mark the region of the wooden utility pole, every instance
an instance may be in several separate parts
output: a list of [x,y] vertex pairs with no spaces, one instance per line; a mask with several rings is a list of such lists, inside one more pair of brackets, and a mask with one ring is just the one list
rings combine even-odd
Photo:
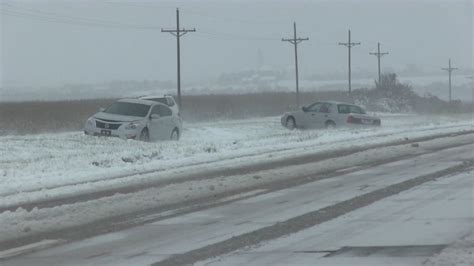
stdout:
[[362,44],[360,42],[354,43],[356,42],[351,42],[351,32],[352,31],[348,30],[348,42],[346,43],[339,43],[339,45],[343,45],[347,47],[348,49],[348,90],[350,94],[351,92],[351,48],[354,46]]
[[283,37],[282,41],[290,42],[290,43],[294,45],[295,65],[296,86],[296,102],[298,109],[300,105],[299,92],[299,86],[298,59],[298,55],[297,50],[298,44],[302,42],[302,41],[306,41],[310,39],[308,38],[299,38],[297,37],[296,28],[296,24],[294,21],[294,31],[293,38],[289,39],[284,39]]
[[374,53],[370,53],[368,54],[377,56],[378,62],[378,82],[380,85],[381,77],[381,57],[384,55],[390,54],[387,52],[380,52],[380,42],[378,42],[377,50],[378,51]]
[[177,88],[178,104],[180,108],[182,108],[181,95],[181,77],[180,48],[180,37],[184,35],[189,32],[194,32],[197,30],[194,28],[189,30],[184,28],[180,28],[179,14],[179,10],[177,7],[176,12],[176,29],[162,29],[161,32],[166,32],[171,34],[175,36],[177,40]]
[[448,68],[442,68],[442,70],[444,70],[448,72],[449,78],[449,101],[451,104],[452,98],[452,86],[451,82],[452,78],[451,79],[452,73],[452,71],[459,69],[457,68],[453,68],[451,65],[451,59],[449,59],[448,64]]
[[[471,98],[472,104],[472,112],[474,115],[474,86],[472,89],[472,93],[471,97],[473,98]],[[471,77],[466,77],[469,79],[474,82],[474,76],[469,76]]]

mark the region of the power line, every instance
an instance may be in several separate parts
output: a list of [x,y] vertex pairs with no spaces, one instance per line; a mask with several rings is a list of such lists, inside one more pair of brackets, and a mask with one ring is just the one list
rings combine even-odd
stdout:
[[155,30],[160,28],[154,25],[128,24],[111,21],[103,20],[92,18],[79,17],[75,16],[71,16],[50,12],[35,9],[23,8],[14,6],[6,3],[1,3],[4,8],[0,9],[3,14],[14,17],[28,18],[33,20],[64,24],[73,25],[87,26],[109,28],[132,29],[138,29]]
[[286,24],[286,22],[280,21],[273,21],[255,20],[243,19],[239,18],[227,17],[221,17],[213,15],[210,15],[194,11],[186,11],[189,13],[193,15],[208,18],[215,20],[225,21],[228,22],[232,22],[248,24],[256,25],[254,24],[273,25],[279,25]]
[[177,7],[174,5],[164,5],[160,3],[160,5],[158,6],[154,4],[155,5],[148,5],[141,3],[136,3],[114,2],[110,1],[108,2],[103,2],[103,3],[111,5],[117,5],[133,7],[145,8],[150,9],[150,8],[159,9],[174,9]]
[[360,42],[354,43],[356,42],[351,42],[351,32],[352,31],[348,30],[348,42],[346,43],[341,43],[340,41],[339,45],[343,45],[347,47],[348,49],[348,90],[350,94],[351,92],[351,48],[354,46],[362,44]]
[[383,55],[387,55],[390,53],[386,52],[381,52],[380,49],[380,42],[378,42],[377,48],[377,52],[372,53],[368,53],[371,55],[375,55],[377,57],[378,61],[378,82],[380,85],[381,77],[381,60],[380,60]]
[[298,44],[304,41],[308,41],[310,39],[308,38],[301,38],[297,37],[296,28],[296,24],[294,21],[294,34],[292,39],[287,39],[283,38],[282,41],[290,42],[294,46],[295,64],[295,68],[296,88],[296,102],[298,109],[300,104],[299,95],[299,86],[298,67],[298,57],[297,50]]
[[125,24],[94,18],[67,15],[51,12],[42,10],[15,6],[8,3],[3,3],[1,4],[7,7],[7,8],[19,10],[23,12],[29,12],[35,14],[39,14],[45,16],[52,16],[58,18],[66,19],[71,20],[79,20],[85,22],[99,23],[116,24],[123,25]]
[[451,81],[452,71],[457,70],[459,69],[451,66],[451,59],[449,59],[448,64],[448,68],[442,68],[442,70],[444,70],[448,72],[449,78],[449,100],[450,104],[452,100],[452,90]]
[[269,41],[273,41],[278,40],[278,38],[272,37],[267,36],[267,37],[252,35],[248,35],[236,34],[220,32],[209,30],[200,30],[200,34],[205,35],[209,37],[213,37],[230,40],[244,40]]
[[[6,3],[1,4],[7,8],[1,9],[0,10],[3,14],[14,17],[23,18],[39,21],[69,25],[75,25],[93,27],[120,29],[122,29],[156,30],[161,28],[155,25],[133,24],[127,24],[119,22],[105,20],[87,17],[73,16],[36,9],[19,7]],[[236,40],[255,41],[274,41],[279,39],[276,37],[267,37],[247,35],[240,34],[224,33],[211,30],[200,31],[197,36],[202,38],[209,39],[227,40],[232,41]],[[121,4],[129,6],[134,6],[134,4],[122,3],[112,3],[115,4]]]
[[[226,16],[224,17],[202,13],[194,10],[190,10],[186,9],[186,13],[191,15],[208,18],[210,19],[223,21],[240,23],[256,25],[254,24],[267,24],[265,25],[274,24],[284,24],[287,22],[281,21],[258,20],[237,18],[233,17]],[[158,6],[154,4],[153,5],[130,3],[107,2],[105,3],[110,4],[128,6],[142,8],[152,8],[156,9],[169,8],[175,8],[168,5],[162,5]]]
[[195,32],[196,30],[195,28],[191,29],[180,28],[179,14],[179,10],[177,7],[176,12],[176,29],[162,29],[161,32],[164,32],[169,33],[175,36],[177,40],[177,89],[178,103],[180,107],[181,108],[182,108],[181,95],[181,81],[180,60],[180,38],[184,35],[189,32]]

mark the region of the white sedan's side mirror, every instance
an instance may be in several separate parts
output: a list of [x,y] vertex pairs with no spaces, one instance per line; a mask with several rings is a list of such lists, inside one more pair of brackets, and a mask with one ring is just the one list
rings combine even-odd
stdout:
[[150,117],[152,120],[155,120],[160,118],[160,115],[158,114],[151,114]]
[[105,108],[101,107],[100,109],[99,107],[99,112],[104,112],[105,110]]

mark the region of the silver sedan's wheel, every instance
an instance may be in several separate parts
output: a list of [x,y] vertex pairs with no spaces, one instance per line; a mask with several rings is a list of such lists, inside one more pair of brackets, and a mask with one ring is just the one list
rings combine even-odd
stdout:
[[332,121],[327,121],[325,125],[327,129],[332,129],[336,128],[336,124]]
[[179,131],[176,129],[174,129],[171,134],[170,140],[171,139],[173,141],[178,141],[179,139]]
[[286,127],[291,130],[295,129],[296,125],[295,121],[293,117],[289,117],[288,119],[287,117],[286,123]]

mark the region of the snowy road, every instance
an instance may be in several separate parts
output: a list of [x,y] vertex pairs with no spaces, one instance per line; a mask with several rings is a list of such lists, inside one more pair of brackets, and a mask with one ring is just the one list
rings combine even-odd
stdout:
[[[474,215],[472,170],[474,166],[474,136],[470,135],[421,142],[419,148],[404,144],[398,152],[410,150],[437,151],[429,153],[420,152],[412,158],[398,160],[363,169],[356,169],[328,178],[316,180],[301,185],[271,191],[270,186],[235,196],[224,204],[162,219],[129,229],[94,237],[76,242],[56,243],[50,248],[3,261],[3,265],[177,265],[191,263],[226,265],[258,265],[279,263],[283,265],[298,263],[313,265],[317,262],[328,265],[351,265],[355,262],[361,265],[378,265],[388,263],[403,265],[420,265],[433,255],[471,232],[473,228]],[[304,165],[300,173],[316,171],[318,164],[310,163]],[[443,142],[463,144],[438,149]],[[376,160],[365,153],[367,160]],[[276,174],[269,169],[269,174]]]
[[[474,265],[474,244],[473,240],[474,218],[473,171],[471,171],[424,184],[366,207],[333,220],[305,230],[267,242],[255,247],[243,249],[221,257],[208,260],[195,265],[343,265],[445,265]],[[454,245],[464,245],[464,252],[455,249],[449,250]],[[469,242],[463,243],[466,238],[470,238]]]

